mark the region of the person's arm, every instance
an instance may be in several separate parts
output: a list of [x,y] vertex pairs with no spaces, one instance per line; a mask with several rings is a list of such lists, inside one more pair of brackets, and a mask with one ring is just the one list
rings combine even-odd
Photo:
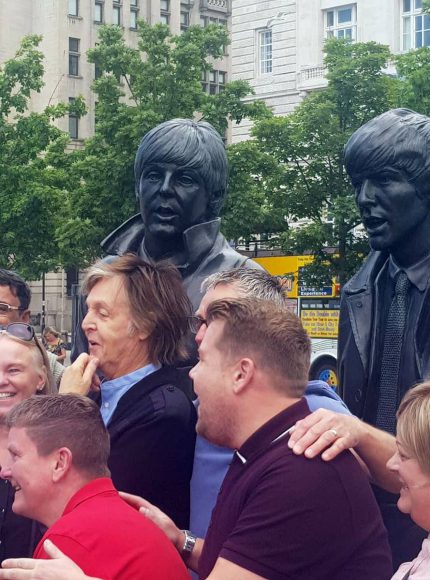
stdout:
[[63,363],[66,357],[66,350],[63,344],[61,344],[60,347],[60,352],[61,353],[57,354],[57,361],[61,363]]
[[186,566],[194,571],[198,570],[198,563],[203,547],[204,543],[203,539],[198,538],[194,547],[191,553],[184,553],[183,548],[185,540],[185,533],[177,527],[171,518],[155,506],[141,497],[129,493],[119,492],[122,499],[141,513],[145,517],[152,521],[158,527],[162,530],[175,547],[180,555],[183,559]]
[[86,576],[81,569],[49,540],[45,540],[43,547],[47,555],[53,559],[49,560],[43,560],[27,558],[17,558],[4,560],[2,563],[2,569],[0,569],[0,580],[101,580],[93,577]]
[[400,489],[398,478],[386,468],[387,461],[396,451],[395,438],[391,435],[367,424],[353,416],[343,415],[322,409],[320,409],[297,423],[290,435],[289,446],[296,454],[303,454],[310,459],[320,454],[324,460],[329,461],[347,449],[353,448],[366,465],[374,482],[381,487],[393,493],[398,493]]

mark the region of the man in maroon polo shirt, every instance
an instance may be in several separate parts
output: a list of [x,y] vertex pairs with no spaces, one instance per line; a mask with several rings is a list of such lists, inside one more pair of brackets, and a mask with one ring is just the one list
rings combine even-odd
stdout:
[[181,531],[154,506],[138,498],[128,498],[165,531],[190,568],[199,572],[199,577],[220,580],[267,578],[274,580],[361,580],[365,578],[385,580],[391,577],[391,563],[386,533],[366,476],[349,451],[328,463],[320,459],[310,461],[303,457],[294,455],[288,446],[289,429],[300,419],[309,414],[307,403],[302,397],[307,382],[310,354],[310,342],[298,318],[275,304],[255,299],[217,300],[208,307],[206,332],[199,349],[200,360],[190,373],[200,400],[197,429],[200,434],[216,444],[236,449],[231,466],[222,486],[205,540],[196,539],[188,532]]
[[[35,550],[34,559],[46,558],[43,543],[46,539],[51,540],[87,574],[106,580],[187,580],[188,574],[180,557],[161,531],[155,525],[141,517],[120,498],[112,483],[107,465],[109,453],[109,437],[96,404],[88,398],[74,395],[34,396],[15,406],[6,418],[9,429],[8,444],[11,460],[2,470],[1,476],[9,480],[15,489],[14,512],[41,522],[49,528]],[[66,574],[61,576],[62,580],[68,578]]]

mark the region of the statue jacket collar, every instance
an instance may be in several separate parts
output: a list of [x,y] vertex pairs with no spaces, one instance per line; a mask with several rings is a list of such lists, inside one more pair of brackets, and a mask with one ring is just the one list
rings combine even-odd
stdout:
[[[225,243],[225,239],[219,234],[221,219],[216,217],[216,219],[193,226],[184,231],[183,236],[187,259],[183,264],[176,265],[183,274],[189,274],[196,270],[206,255],[210,253],[219,242],[221,248]],[[144,242],[144,225],[140,214],[136,214],[122,224],[102,241],[101,246],[106,253],[112,255],[121,255],[127,252],[131,252],[138,253],[143,259],[151,259],[150,255],[146,253]]]

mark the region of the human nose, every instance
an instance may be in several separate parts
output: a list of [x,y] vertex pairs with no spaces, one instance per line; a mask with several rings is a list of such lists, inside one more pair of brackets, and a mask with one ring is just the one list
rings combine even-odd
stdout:
[[12,474],[10,466],[6,465],[7,466],[1,466],[0,469],[0,478],[5,480],[9,480],[12,478]]
[[8,377],[6,373],[2,371],[0,371],[0,386],[4,386],[8,384],[9,382],[9,381]]
[[88,311],[83,320],[81,326],[84,332],[86,332],[90,329],[94,329],[95,326],[93,318],[91,311]]
[[369,179],[365,179],[361,185],[357,197],[357,203],[359,207],[364,207],[375,202],[376,187],[373,182]]
[[386,464],[387,469],[392,472],[396,473],[398,472],[399,458],[399,453],[395,452],[388,460]]

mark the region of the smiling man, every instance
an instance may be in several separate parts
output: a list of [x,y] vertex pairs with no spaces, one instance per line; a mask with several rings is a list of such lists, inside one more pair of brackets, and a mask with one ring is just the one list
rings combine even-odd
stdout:
[[186,579],[188,575],[180,558],[163,534],[152,524],[141,517],[121,500],[111,481],[107,462],[109,454],[109,437],[96,404],[87,398],[71,395],[34,397],[18,404],[8,415],[7,424],[9,428],[8,449],[11,458],[3,468],[1,475],[13,485],[15,492],[13,512],[37,520],[49,528],[34,552],[34,558],[46,558],[42,542],[48,538],[53,541],[88,574],[111,580],[160,579]]
[[[370,424],[395,434],[397,408],[405,392],[430,374],[430,335],[428,331],[430,311],[430,118],[405,109],[395,109],[387,112],[366,123],[352,135],[345,148],[345,165],[356,190],[356,199],[372,250],[362,268],[344,287],[341,302],[338,363],[341,385],[345,401],[353,413]],[[380,501],[396,562],[409,560],[418,552],[423,536],[416,527],[412,528],[407,519],[400,521],[395,498],[383,496]]]
[[[167,258],[177,266],[181,274],[184,287],[195,311],[198,307],[201,299],[201,283],[209,274],[241,266],[260,269],[259,265],[234,250],[220,232],[220,212],[227,190],[228,165],[224,144],[221,137],[209,123],[182,119],[173,119],[158,125],[144,136],[137,151],[135,162],[135,188],[141,212],[129,219],[107,237],[101,244],[104,251],[111,257],[130,252],[136,253],[145,260],[159,261]],[[79,353],[87,350],[87,343],[77,322],[73,358]],[[80,320],[84,317],[81,311]]]

